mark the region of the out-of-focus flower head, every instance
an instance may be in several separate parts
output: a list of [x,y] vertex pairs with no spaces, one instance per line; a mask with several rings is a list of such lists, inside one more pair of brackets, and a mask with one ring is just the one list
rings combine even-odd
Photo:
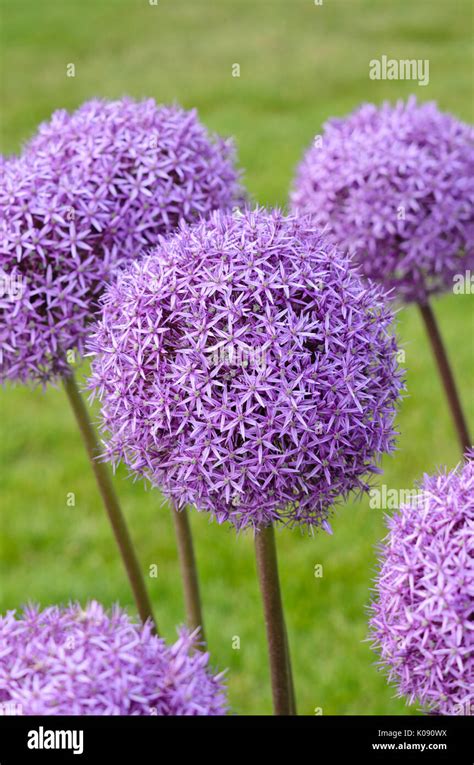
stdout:
[[291,198],[294,212],[311,214],[316,224],[325,225],[338,244],[354,253],[364,275],[381,282],[400,299],[425,303],[430,295],[452,289],[454,276],[474,268],[474,131],[472,127],[439,110],[434,103],[418,104],[414,97],[393,106],[386,102],[381,108],[366,103],[345,119],[331,119],[306,153],[297,173]]
[[0,706],[23,715],[221,715],[227,712],[227,701],[221,675],[213,675],[208,668],[209,655],[196,649],[197,634],[183,629],[176,643],[169,646],[152,633],[150,624],[140,625],[133,622],[124,611],[116,606],[109,615],[98,602],[90,602],[84,610],[77,602],[64,608],[54,606],[42,610],[31,605],[18,615],[12,610],[0,619]]
[[388,521],[389,532],[380,550],[380,567],[376,581],[376,599],[371,608],[371,635],[375,649],[380,655],[380,666],[387,672],[389,681],[396,685],[399,696],[407,696],[409,703],[418,701],[426,711],[446,715],[471,715],[474,710],[474,633],[473,628],[474,606],[474,460],[470,452],[465,464],[452,471],[425,476],[413,501],[403,505]]
[[153,99],[139,101],[123,98],[116,101],[95,99],[87,102],[70,115],[65,109],[54,112],[50,121],[42,124],[34,137],[25,147],[25,156],[46,164],[60,178],[67,172],[78,171],[94,191],[95,202],[108,201],[108,218],[104,223],[118,247],[133,257],[142,249],[155,245],[157,235],[172,232],[182,220],[193,222],[216,209],[230,209],[244,201],[240,175],[235,166],[235,152],[233,142],[210,133],[200,121],[196,110],[187,111],[177,106],[157,105]]

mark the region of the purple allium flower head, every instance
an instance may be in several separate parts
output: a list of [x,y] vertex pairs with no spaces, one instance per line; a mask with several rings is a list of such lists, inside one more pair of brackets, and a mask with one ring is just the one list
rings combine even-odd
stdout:
[[6,379],[44,383],[69,370],[65,354],[74,349],[80,356],[89,321],[96,307],[99,294],[116,269],[156,242],[158,235],[171,232],[181,219],[191,222],[217,208],[232,208],[243,200],[231,142],[209,135],[194,111],[186,112],[177,107],[158,107],[152,99],[138,103],[125,99],[116,102],[90,101],[70,116],[66,111],[56,112],[26,147],[21,159],[8,159],[1,164],[0,205],[3,220],[0,229],[0,382]]
[[348,259],[334,248],[308,220],[258,209],[230,214],[218,212],[195,226],[183,226],[177,234],[160,242],[155,251],[138,263],[133,263],[104,294],[102,318],[89,344],[93,360],[92,389],[102,401],[103,427],[107,434],[106,456],[113,461],[124,460],[135,474],[142,474],[182,506],[188,503],[212,513],[221,522],[229,519],[238,527],[281,521],[293,524],[324,525],[333,501],[354,489],[367,488],[363,476],[375,470],[379,454],[393,450],[393,420],[402,383],[397,369],[395,340],[390,331],[393,315],[378,285],[364,285]]
[[380,665],[387,670],[389,681],[396,684],[399,696],[407,696],[410,704],[417,700],[426,711],[441,714],[473,714],[474,707],[474,461],[468,457],[466,464],[450,472],[431,476],[425,475],[418,493],[410,503],[403,505],[388,521],[389,533],[381,547],[381,563],[376,582],[377,598],[371,608],[371,638],[380,657]]
[[151,626],[135,624],[122,609],[115,607],[109,615],[98,602],[90,602],[84,610],[76,603],[64,608],[53,606],[43,610],[29,605],[19,616],[13,610],[0,617],[0,706],[27,715],[219,715],[227,713],[227,701],[221,673],[214,676],[208,669],[209,654],[196,650],[196,634],[183,629],[176,643],[170,646],[151,632]]
[[109,206],[107,224],[118,247],[133,256],[142,249],[155,245],[157,235],[172,232],[181,220],[192,222],[216,209],[229,209],[243,202],[243,192],[235,165],[235,152],[233,142],[209,133],[199,121],[196,110],[186,111],[177,106],[158,106],[152,98],[137,102],[128,97],[115,101],[94,99],[85,103],[71,115],[65,110],[56,111],[49,122],[43,123],[25,149],[25,156],[46,162],[59,178],[67,171],[79,172],[95,192],[97,201],[106,200]]
[[426,302],[429,295],[452,289],[454,275],[474,268],[474,129],[450,115],[440,112],[434,103],[419,105],[414,97],[405,102],[398,102],[395,106],[385,103],[381,108],[366,103],[345,119],[332,119],[325,124],[323,132],[307,152],[299,168],[291,198],[294,212],[311,214],[317,224],[327,225],[337,243],[354,253],[364,275],[382,282],[388,288],[395,288],[397,296],[406,301]]
[[100,220],[103,208],[94,201],[92,192],[80,185],[80,180],[65,175],[58,184],[44,165],[23,159],[12,159],[7,162],[0,188],[0,206],[5,213],[0,230],[0,381],[46,382],[69,370],[66,355],[71,349],[82,353],[88,323],[105,281],[111,277],[113,266],[121,261],[121,253],[115,249]]

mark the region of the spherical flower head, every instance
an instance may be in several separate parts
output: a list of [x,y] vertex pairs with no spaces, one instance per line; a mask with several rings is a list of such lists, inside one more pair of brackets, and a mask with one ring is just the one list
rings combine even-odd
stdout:
[[0,707],[13,713],[29,715],[221,715],[227,712],[227,703],[221,675],[213,675],[208,668],[209,654],[196,650],[196,634],[182,630],[176,643],[170,646],[152,633],[150,625],[139,625],[133,622],[124,611],[116,606],[109,615],[98,602],[90,602],[84,610],[76,603],[64,608],[53,606],[43,610],[30,606],[17,616],[13,610],[0,618]]
[[412,502],[403,505],[388,521],[389,532],[381,548],[380,567],[376,581],[376,599],[371,609],[371,635],[375,648],[380,655],[380,665],[387,671],[389,681],[395,683],[399,696],[407,696],[410,704],[417,700],[426,711],[444,715],[471,715],[474,710],[474,643],[473,634],[474,598],[474,461],[468,457],[466,464],[452,471],[432,476],[425,475]]
[[102,316],[89,344],[94,361],[91,387],[102,403],[102,419],[107,446],[106,457],[115,462],[123,459],[135,474],[143,475],[181,506],[189,503],[212,513],[219,522],[230,520],[238,527],[281,521],[292,524],[325,525],[332,504],[352,490],[367,488],[363,476],[375,470],[379,454],[393,450],[393,421],[402,384],[396,358],[396,343],[391,331],[392,313],[378,285],[365,286],[350,262],[309,221],[262,209],[231,214],[217,213],[193,227],[183,226],[177,234],[160,242],[153,253],[126,269],[104,295]]
[[180,220],[193,221],[220,207],[225,209],[240,205],[243,197],[231,142],[210,135],[194,113],[175,107],[158,107],[153,100],[140,102],[124,99],[115,102],[89,101],[71,115],[64,111],[55,112],[50,122],[42,125],[19,159],[3,160],[0,199],[3,222],[0,229],[0,380],[46,383],[70,371],[68,352],[81,356],[86,334],[104,284],[111,279],[116,269],[155,243],[158,235],[173,231]]
[[233,142],[210,133],[199,120],[196,110],[187,111],[177,106],[163,106],[150,99],[137,102],[130,98],[114,101],[95,99],[87,102],[70,115],[65,109],[54,112],[49,122],[43,123],[25,149],[25,155],[47,164],[60,177],[66,172],[80,172],[88,185],[94,188],[96,199],[108,201],[108,225],[118,246],[133,256],[140,250],[155,245],[157,234],[166,234],[174,230],[181,220],[192,222],[216,209],[231,209],[242,202],[243,196],[239,173],[235,167],[235,152]]
[[45,164],[23,159],[9,159],[5,164],[0,187],[0,207],[4,213],[0,227],[0,381],[9,380],[44,384],[70,371],[68,353],[81,354],[88,327],[105,282],[111,278],[114,268],[124,261],[123,252],[117,249],[101,218],[104,207],[96,204],[91,190],[85,187],[77,175],[66,175],[58,182]]
[[474,268],[474,130],[452,116],[441,112],[434,103],[418,104],[413,96],[406,102],[398,102],[395,106],[385,103],[381,108],[366,103],[345,119],[332,119],[325,124],[323,132],[308,150],[299,168],[291,197],[292,209],[297,212],[311,214],[317,224],[326,225],[337,243],[354,253],[364,275],[381,282],[401,300],[425,303],[430,295],[453,289],[453,277]]

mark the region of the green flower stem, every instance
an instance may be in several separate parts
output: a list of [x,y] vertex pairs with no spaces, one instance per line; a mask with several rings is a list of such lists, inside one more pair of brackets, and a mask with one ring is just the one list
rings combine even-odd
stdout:
[[462,408],[459,396],[446,350],[440,333],[436,318],[430,305],[428,303],[419,305],[420,310],[433,351],[444,388],[463,455],[467,449],[471,447],[471,442],[465,417]]
[[[187,509],[177,510],[173,504],[171,509],[177,542],[181,574],[183,584],[187,624],[191,630],[200,629],[200,640],[205,644],[205,636],[198,577],[191,530]],[[199,645],[200,649],[205,650],[205,645]]]
[[267,636],[271,680],[274,710],[274,715],[292,715],[293,711],[291,669],[279,580],[274,530],[272,524],[257,529],[255,535],[255,544],[257,571],[262,597]]
[[99,445],[85,404],[77,386],[74,376],[70,374],[62,378],[64,388],[77,421],[105,508],[126,570],[139,614],[143,622],[150,619],[157,631],[150,600],[146,589],[144,580],[128,529],[123,515],[106,465],[98,459],[99,453]]

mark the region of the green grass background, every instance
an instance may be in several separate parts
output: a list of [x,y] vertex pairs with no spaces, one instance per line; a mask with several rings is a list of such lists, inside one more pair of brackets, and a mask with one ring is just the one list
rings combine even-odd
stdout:
[[[213,129],[235,137],[248,188],[259,203],[285,205],[295,165],[327,116],[345,114],[364,100],[379,102],[415,93],[423,100],[432,99],[467,121],[472,120],[472,62],[469,38],[472,16],[470,0],[324,0],[322,7],[309,0],[161,0],[154,6],[145,0],[2,0],[2,152],[18,152],[37,124],[58,107],[74,108],[89,97],[152,96],[160,102],[179,101],[184,107],[198,107],[202,119]],[[0,391],[0,610],[31,600],[46,604],[94,597],[109,605],[117,600],[133,612],[133,604],[63,390],[32,391],[10,387]],[[300,712],[311,715],[319,707],[326,714],[412,714],[374,667],[374,656],[366,642],[366,612],[375,562],[374,544],[384,535],[383,512],[370,509],[367,498],[339,509],[332,537],[285,531],[278,535],[279,555]],[[210,523],[206,515],[194,513],[192,519],[212,661],[221,668],[228,667],[229,698],[235,713],[271,713],[264,629],[255,574],[252,537]],[[459,459],[459,450],[418,313],[410,307],[399,315],[399,335],[406,351],[408,393],[398,417],[399,453],[385,460],[383,481],[391,488],[411,488],[414,479],[442,464],[452,468]],[[122,470],[115,481],[144,567],[158,565],[158,578],[147,580],[163,634],[171,639],[184,614],[170,514],[158,494],[130,481]],[[436,301],[435,305],[470,421],[474,428],[473,367],[473,296],[449,294]],[[430,59],[430,85],[424,88],[409,82],[370,81],[368,60],[384,55],[395,58]],[[76,507],[66,506],[67,492],[76,492]],[[76,77],[66,78],[67,64],[75,63]],[[323,564],[324,577],[314,578],[314,565]],[[241,78],[231,77],[234,63],[241,64]],[[240,650],[232,649],[234,636],[240,637]]]

